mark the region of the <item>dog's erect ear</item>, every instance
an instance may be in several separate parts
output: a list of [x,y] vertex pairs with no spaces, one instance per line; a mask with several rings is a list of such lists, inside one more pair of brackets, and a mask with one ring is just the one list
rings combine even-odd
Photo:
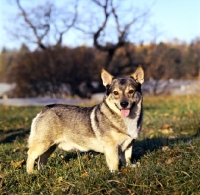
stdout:
[[110,85],[114,77],[109,73],[105,70],[103,68],[101,72],[101,76],[103,83],[103,84],[106,88],[107,85]]
[[144,81],[144,72],[142,67],[140,65],[136,70],[131,76],[132,77],[136,80],[136,82],[140,83],[141,85]]

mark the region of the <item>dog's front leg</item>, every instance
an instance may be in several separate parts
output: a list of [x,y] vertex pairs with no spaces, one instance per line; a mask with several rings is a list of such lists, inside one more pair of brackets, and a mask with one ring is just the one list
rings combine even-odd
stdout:
[[120,147],[119,145],[118,152],[120,159],[122,165],[125,166],[126,165],[125,152],[126,151],[122,151],[121,145]]
[[122,143],[119,147],[119,153],[122,164],[122,165],[126,166],[130,166],[131,164],[132,151],[133,141],[129,139],[128,139],[124,141],[123,144]]
[[124,151],[123,155],[124,154],[125,161],[126,161],[125,165],[130,167],[135,168],[136,166],[136,164],[134,164],[131,162],[132,154],[132,149],[133,145],[132,144]]
[[122,151],[120,147],[119,149],[119,154],[121,162],[123,166],[130,166],[131,164],[132,150],[132,146],[130,146],[130,147],[126,149],[123,151]]
[[119,162],[118,151],[118,147],[116,146],[111,145],[113,146],[106,146],[104,152],[106,159],[107,164],[109,168],[109,169],[111,172],[118,171],[119,167]]
[[124,151],[125,161],[127,166],[130,166],[131,164],[132,150],[132,144]]

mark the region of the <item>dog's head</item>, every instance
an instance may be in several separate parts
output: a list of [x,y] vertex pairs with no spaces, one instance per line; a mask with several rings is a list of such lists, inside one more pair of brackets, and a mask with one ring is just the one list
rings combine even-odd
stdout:
[[139,103],[141,103],[142,99],[141,86],[144,81],[144,73],[143,68],[139,66],[136,70],[130,77],[126,78],[115,78],[109,73],[103,69],[102,70],[101,77],[103,81],[103,85],[106,87],[106,91],[105,98],[106,102],[111,109],[118,114],[127,117],[130,115],[132,109]]

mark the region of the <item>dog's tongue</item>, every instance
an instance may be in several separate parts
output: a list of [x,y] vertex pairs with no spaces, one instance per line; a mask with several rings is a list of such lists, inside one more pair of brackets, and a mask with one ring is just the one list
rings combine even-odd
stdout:
[[121,112],[122,116],[127,117],[129,115],[130,111],[129,109],[122,109]]

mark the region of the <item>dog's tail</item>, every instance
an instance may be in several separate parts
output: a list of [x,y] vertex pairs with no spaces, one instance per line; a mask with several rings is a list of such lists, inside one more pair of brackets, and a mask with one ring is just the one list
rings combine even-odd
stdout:
[[37,126],[37,121],[41,113],[42,112],[38,113],[34,119],[33,118],[31,126],[30,135],[28,141],[28,147],[30,144],[30,140],[34,140],[34,137],[36,137],[37,131],[36,132]]

